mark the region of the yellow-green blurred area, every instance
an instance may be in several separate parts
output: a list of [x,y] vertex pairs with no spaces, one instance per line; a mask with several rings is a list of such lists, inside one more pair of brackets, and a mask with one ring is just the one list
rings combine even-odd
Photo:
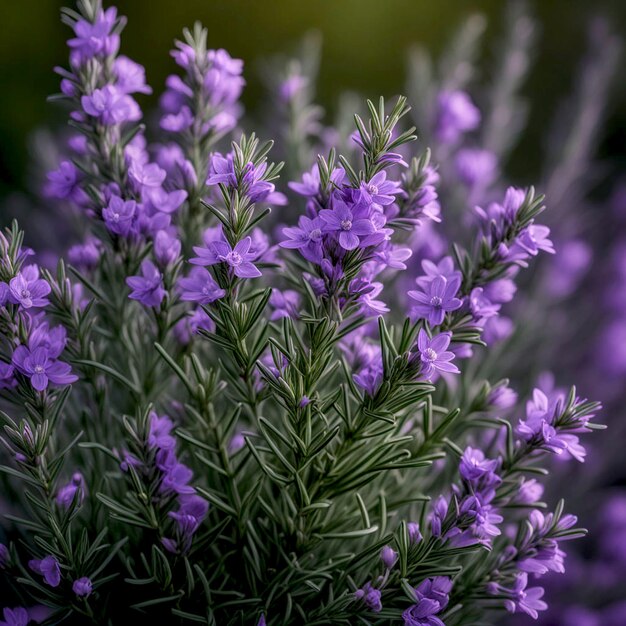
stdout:
[[[405,78],[407,48],[417,43],[438,54],[462,20],[475,11],[484,14],[490,22],[485,37],[483,67],[487,78],[495,53],[495,43],[502,30],[506,2],[502,0],[229,0],[121,0],[116,4],[129,21],[122,40],[122,52],[146,66],[148,81],[159,94],[167,74],[176,69],[168,51],[185,26],[199,19],[208,27],[210,47],[223,47],[246,62],[247,85],[243,103],[253,112],[263,92],[257,71],[260,58],[292,48],[307,31],[318,30],[324,39],[318,94],[319,102],[331,110],[341,90],[357,90],[368,97],[401,93]],[[66,40],[70,30],[58,21],[62,0],[0,0],[1,33],[0,42],[0,168],[3,191],[27,186],[27,137],[38,126],[63,124],[65,111],[56,104],[46,102],[46,96],[58,90],[58,77],[52,72],[53,66],[67,64]],[[519,167],[532,167],[533,151],[537,149],[546,125],[560,98],[572,88],[575,70],[584,53],[587,26],[594,14],[605,14],[617,34],[625,32],[626,0],[537,0],[527,5],[541,27],[536,54],[536,65],[523,90],[532,103],[531,125],[515,157]],[[626,114],[624,81],[617,79],[602,147],[603,155],[618,156],[625,139]],[[156,104],[155,95],[139,99],[144,108]]]

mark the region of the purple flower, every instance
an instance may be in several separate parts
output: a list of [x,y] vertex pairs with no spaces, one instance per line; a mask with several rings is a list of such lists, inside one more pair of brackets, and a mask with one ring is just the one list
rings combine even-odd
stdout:
[[322,241],[325,222],[320,217],[311,218],[304,216],[300,216],[298,223],[298,227],[289,227],[283,228],[282,233],[289,238],[279,243],[279,246],[290,249],[298,249],[305,259],[318,264],[322,261]]
[[462,279],[462,275],[460,271],[454,269],[454,263],[451,257],[447,256],[441,259],[437,264],[428,259],[424,259],[421,264],[425,275],[416,278],[416,282],[422,290],[426,290],[432,281],[439,276],[443,277],[448,281]]
[[14,387],[17,383],[14,376],[14,369],[12,365],[3,361],[0,361],[0,389],[6,389]]
[[444,143],[454,143],[460,138],[463,133],[476,129],[480,122],[480,113],[471,100],[468,94],[462,91],[444,91],[439,94],[438,99],[438,115],[436,125],[436,132],[438,139]]
[[150,261],[146,259],[141,263],[141,276],[132,276],[125,279],[127,284],[132,290],[128,298],[136,300],[145,306],[152,307],[158,307],[167,293],[163,287],[162,276],[157,267]]
[[416,597],[420,600],[427,598],[438,602],[441,611],[447,607],[449,600],[449,594],[453,586],[453,582],[450,578],[443,576],[434,576],[436,577],[426,579],[415,588]]
[[78,507],[83,501],[85,493],[85,482],[81,472],[75,472],[71,481],[59,489],[55,499],[58,505],[66,509],[68,509],[75,501]]
[[42,576],[47,584],[52,587],[56,587],[60,584],[61,578],[59,564],[56,558],[52,555],[48,555],[43,559],[39,560],[35,559],[29,561],[28,564],[33,571]]
[[339,232],[338,239],[340,247],[346,250],[353,250],[361,245],[361,237],[366,237],[374,233],[376,229],[371,219],[361,217],[362,211],[352,210],[343,201],[337,201],[333,210],[325,209],[321,210],[319,216],[323,223],[323,232]]
[[395,195],[400,193],[399,183],[386,180],[386,171],[381,171],[374,175],[368,182],[362,181],[359,188],[360,194],[360,200],[367,205],[374,205],[380,207],[392,204],[395,200]]
[[420,600],[415,604],[408,608],[401,614],[404,621],[404,626],[446,626],[435,614],[439,612],[440,608],[438,602],[429,598],[425,598]]
[[131,180],[139,189],[144,190],[144,188],[160,188],[166,177],[166,172],[155,163],[149,163],[138,160],[133,160],[130,165],[129,170],[129,176]]
[[171,450],[175,448],[176,444],[175,438],[170,434],[173,428],[173,424],[168,416],[158,416],[156,412],[152,411],[149,416],[150,422],[148,444],[150,448],[160,450]]
[[454,276],[448,279],[441,275],[434,278],[420,291],[413,290],[408,292],[409,296],[419,303],[412,308],[412,311],[416,317],[427,319],[431,326],[435,326],[440,325],[443,321],[446,313],[460,308],[463,302],[455,296],[461,284],[461,280],[460,276]]
[[315,164],[310,172],[304,172],[302,176],[302,182],[296,182],[294,181],[288,182],[288,187],[298,194],[305,197],[314,197],[320,192],[320,178],[318,165]]
[[252,278],[261,276],[261,273],[252,262],[256,257],[255,253],[249,251],[251,246],[251,237],[245,237],[232,248],[228,242],[224,241],[216,241],[209,243],[206,248],[200,247],[194,247],[194,250],[198,256],[190,260],[191,263],[204,266],[224,263],[231,268],[234,274],[241,278]]
[[46,296],[50,293],[51,288],[47,281],[39,278],[39,268],[35,265],[30,265],[25,267],[13,278],[9,281],[8,299],[15,304],[19,304],[22,308],[27,309],[34,307],[43,307],[47,306],[49,302]]
[[510,597],[504,601],[504,605],[507,610],[512,613],[519,612],[524,612],[534,619],[538,619],[538,612],[546,610],[548,606],[545,601],[541,600],[544,594],[544,589],[540,587],[527,588],[528,580],[528,573],[522,572],[516,576],[514,584],[512,589],[508,589],[498,586],[499,593],[507,593]]
[[469,187],[481,189],[486,188],[494,181],[497,175],[498,163],[496,155],[492,152],[488,150],[474,149],[462,149],[456,154],[455,164],[458,178]]
[[224,297],[226,291],[220,288],[209,271],[201,267],[193,267],[188,277],[179,279],[177,284],[181,292],[181,300],[195,302],[205,305],[209,304],[220,298]]
[[70,199],[76,202],[83,200],[85,196],[79,185],[80,179],[80,175],[79,171],[71,161],[62,161],[57,170],[52,171],[47,173],[47,183],[45,187],[45,193],[50,197],[60,199]]
[[432,509],[430,519],[431,534],[435,537],[440,537],[442,533],[442,522],[446,517],[449,506],[448,502],[444,496],[440,495],[432,506]]
[[555,253],[552,242],[548,237],[551,231],[547,226],[531,224],[520,233],[505,255],[505,260],[509,262],[516,262],[523,266],[526,266],[525,259],[535,256],[542,250],[551,254]]
[[88,597],[92,592],[92,584],[91,580],[87,577],[81,577],[73,582],[72,589],[78,597]]
[[382,609],[381,595],[381,591],[373,587],[369,581],[363,585],[363,587],[357,590],[354,594],[355,599],[362,600],[369,610],[375,613],[379,613]]
[[380,558],[382,562],[387,569],[391,569],[397,561],[398,557],[397,552],[393,550],[390,546],[384,546],[380,553]]
[[181,241],[175,236],[164,230],[158,230],[154,238],[153,247],[154,254],[157,261],[162,267],[166,267],[177,260],[179,257],[181,249]]
[[300,295],[295,290],[286,290],[282,291],[277,289],[273,289],[269,301],[269,303],[273,310],[269,320],[274,321],[286,317],[294,319],[298,316],[300,301]]
[[77,244],[70,247],[67,253],[68,259],[72,265],[83,270],[90,270],[96,267],[101,255],[100,241],[94,237],[90,237],[82,244]]
[[106,85],[100,89],[96,89],[89,95],[85,95],[81,97],[81,104],[85,112],[89,115],[98,118],[105,125],[113,125],[131,121],[138,121],[141,117],[141,111],[138,105],[134,99],[113,85]]
[[493,483],[494,479],[500,482],[499,476],[493,476],[498,466],[498,459],[487,459],[482,450],[476,449],[469,446],[465,449],[459,467],[459,472],[462,478],[470,483],[481,484],[485,482]]
[[417,346],[420,355],[421,369],[421,375],[426,379],[430,379],[437,371],[449,373],[460,373],[458,367],[450,362],[455,356],[453,352],[447,350],[452,336],[450,332],[441,333],[430,339],[424,329],[419,330]]
[[416,544],[420,542],[423,538],[420,529],[419,523],[415,522],[407,522],[407,528],[409,539],[412,544]]
[[105,11],[99,10],[93,23],[82,19],[78,20],[74,25],[75,37],[67,41],[68,45],[72,50],[71,60],[73,65],[79,65],[97,55],[109,56],[115,54],[119,48],[120,40],[119,34],[111,34],[117,20],[117,10],[114,6]]
[[18,371],[29,378],[34,389],[38,391],[43,391],[47,388],[49,383],[64,385],[73,383],[79,378],[71,373],[71,369],[69,365],[63,362],[51,358],[49,350],[44,347],[38,347],[31,351],[26,346],[20,345],[15,349],[12,359],[13,364]]
[[102,216],[108,230],[114,234],[125,237],[130,233],[135,215],[137,210],[137,205],[135,200],[130,200],[126,201],[115,195],[111,195],[108,206],[102,209]]
[[188,551],[191,546],[193,536],[199,527],[206,515],[208,510],[208,503],[201,497],[192,493],[187,495],[181,495],[179,498],[179,507],[178,511],[173,511],[168,514],[170,518],[174,520],[176,539],[164,538],[163,543],[168,551],[175,553],[184,553]]
[[117,78],[116,87],[125,94],[135,93],[152,94],[152,89],[146,83],[145,68],[124,55],[120,55],[115,60],[113,67],[113,71]]
[[62,326],[58,326],[50,328],[48,322],[42,322],[31,329],[28,341],[28,347],[32,353],[37,348],[42,347],[46,349],[49,358],[56,358],[62,354],[66,344],[66,329]]
[[544,486],[535,479],[524,479],[520,485],[518,493],[516,497],[516,502],[523,504],[534,504],[542,497],[544,490]]
[[147,186],[142,189],[142,198],[150,204],[155,210],[170,214],[178,210],[186,199],[188,194],[185,190],[176,190],[169,192],[165,191],[161,186]]
[[0,569],[5,569],[8,564],[9,564],[10,560],[10,554],[8,549],[6,545],[0,542]]
[[0,626],[27,626],[30,620],[28,612],[23,607],[16,607],[12,609],[8,608],[4,608],[3,613],[3,621],[0,621]]

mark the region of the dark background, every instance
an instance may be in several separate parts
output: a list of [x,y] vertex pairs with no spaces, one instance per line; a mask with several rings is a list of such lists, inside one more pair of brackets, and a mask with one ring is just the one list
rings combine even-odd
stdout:
[[[146,66],[148,80],[157,94],[161,91],[166,75],[175,69],[169,51],[184,26],[199,18],[209,29],[209,47],[223,47],[246,62],[245,76],[248,82],[243,101],[252,113],[262,91],[257,70],[258,58],[291,48],[306,31],[317,28],[323,35],[323,52],[318,95],[319,101],[331,111],[341,89],[356,90],[369,97],[394,94],[403,91],[407,47],[417,42],[437,54],[463,19],[472,12],[481,12],[489,19],[483,67],[488,68],[494,42],[501,30],[506,1],[488,0],[314,0],[119,0],[117,6],[130,19],[122,40],[122,52]],[[57,126],[65,121],[64,109],[46,101],[46,96],[58,90],[58,78],[52,71],[53,66],[67,64],[65,41],[71,33],[59,20],[59,8],[69,2],[61,0],[0,1],[2,26],[0,47],[0,196],[17,189],[29,189],[27,136],[38,126]],[[585,30],[592,15],[605,14],[618,34],[626,32],[626,1],[535,0],[528,5],[543,29],[537,44],[537,61],[524,92],[532,102],[530,125],[513,158],[513,172],[523,183],[533,179],[536,154],[559,99],[570,90],[576,66],[585,50]],[[620,160],[626,132],[626,83],[618,77],[615,83],[609,118],[601,144],[601,156]],[[138,98],[144,108],[156,103],[154,96]]]

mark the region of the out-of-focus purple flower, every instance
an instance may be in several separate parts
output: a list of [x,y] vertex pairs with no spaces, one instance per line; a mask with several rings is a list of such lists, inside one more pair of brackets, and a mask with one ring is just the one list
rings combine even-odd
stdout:
[[421,368],[420,372],[422,377],[429,380],[437,371],[449,373],[460,373],[458,367],[451,362],[455,356],[453,352],[447,351],[451,338],[451,332],[446,332],[435,335],[431,340],[424,329],[420,329],[418,336],[417,348],[420,356]]
[[272,321],[280,319],[284,317],[288,317],[293,319],[297,317],[300,304],[300,297],[297,291],[291,290],[283,290],[273,289],[269,301],[269,303],[273,310],[270,319]]
[[101,255],[101,245],[99,240],[93,237],[88,237],[83,244],[77,244],[70,247],[67,253],[68,259],[72,265],[81,270],[90,270],[96,267]]
[[363,585],[363,587],[357,590],[354,594],[355,599],[362,600],[369,610],[375,613],[379,613],[382,609],[381,595],[381,591],[373,587],[371,583],[369,581]]
[[209,304],[220,298],[224,297],[226,291],[220,288],[209,271],[201,267],[193,267],[188,277],[180,278],[177,283],[181,293],[181,300],[195,302],[201,304]]
[[89,95],[85,95],[81,97],[81,104],[83,109],[88,115],[98,118],[103,124],[108,126],[118,124],[125,122],[136,121],[141,118],[141,111],[137,103],[132,97],[113,85],[106,85],[100,89],[96,89]]
[[491,406],[500,409],[508,409],[515,405],[517,401],[517,393],[510,387],[504,384],[499,384],[490,390],[487,400],[487,403]]
[[161,186],[156,187],[144,187],[142,191],[142,199],[148,202],[151,207],[158,211],[169,214],[174,212],[179,209],[188,196],[187,192],[183,190],[176,190],[169,192],[165,191]]
[[129,169],[129,176],[132,182],[142,191],[147,188],[160,188],[166,177],[167,173],[155,163],[148,163],[135,160],[131,162]]
[[47,281],[39,278],[39,268],[35,265],[30,265],[25,267],[13,278],[9,281],[8,300],[15,304],[19,304],[24,309],[28,309],[32,307],[38,308],[47,306],[49,302],[46,296],[50,293],[51,288]]
[[117,235],[124,237],[128,236],[131,230],[137,209],[137,205],[135,200],[124,200],[116,195],[112,195],[107,206],[102,211],[102,216],[106,226],[109,231]]
[[438,107],[438,111],[436,123],[436,134],[440,141],[444,143],[454,143],[460,138],[462,134],[477,128],[481,120],[480,112],[473,103],[467,93],[459,90],[455,91],[444,91],[439,94],[437,101]]
[[126,283],[131,289],[130,298],[138,301],[145,306],[152,307],[158,307],[167,294],[163,287],[162,276],[158,268],[149,260],[145,259],[141,265],[141,276],[133,276],[126,278]]
[[473,189],[478,188],[483,189],[488,187],[497,178],[498,164],[497,157],[492,151],[470,148],[459,150],[455,159],[455,164],[458,177],[464,184]]
[[5,389],[14,387],[17,383],[14,376],[14,369],[12,365],[3,361],[0,361],[0,389]]
[[189,261],[194,264],[206,266],[220,263],[224,263],[232,270],[235,275],[241,278],[253,278],[261,276],[261,272],[256,267],[253,263],[256,257],[255,253],[250,253],[251,241],[251,237],[245,237],[233,247],[226,241],[216,241],[209,243],[206,248],[200,247],[194,247],[194,250],[198,256]]
[[52,587],[56,587],[60,584],[61,576],[59,564],[56,558],[50,554],[41,560],[35,559],[31,560],[27,563],[32,571],[43,576],[45,583]]
[[533,504],[538,501],[539,501],[543,494],[544,490],[544,486],[535,479],[525,479],[520,485],[518,493],[516,497],[516,502],[523,504]]
[[152,411],[149,416],[150,421],[149,426],[149,431],[148,444],[150,448],[160,450],[172,450],[176,444],[175,438],[170,434],[174,426],[171,420],[168,416],[158,416],[157,412]]
[[47,182],[44,189],[45,194],[49,197],[60,199],[69,199],[78,203],[82,202],[86,197],[80,186],[81,175],[78,169],[71,161],[63,160],[57,169],[47,173]]
[[3,609],[3,621],[0,621],[0,626],[26,626],[30,620],[30,617],[27,611],[22,607],[16,607],[12,609],[7,607]]
[[315,197],[320,191],[320,178],[318,166],[315,164],[310,172],[304,172],[302,176],[302,182],[292,181],[288,182],[288,187],[298,194],[305,197]]
[[8,564],[9,564],[10,560],[10,554],[8,549],[6,545],[0,542],[0,569],[5,569]]
[[74,501],[79,507],[85,497],[85,482],[81,472],[77,472],[72,476],[72,480],[68,483],[60,488],[55,499],[58,505],[66,509],[68,509]]
[[423,287],[423,291],[418,291],[412,290],[408,292],[409,297],[417,301],[417,305],[412,307],[412,314],[417,318],[426,318],[431,326],[435,326],[440,325],[443,321],[446,313],[459,309],[463,303],[460,299],[455,297],[459,289],[461,282],[460,276],[454,276],[448,279],[440,275],[432,279],[427,285]]
[[119,55],[115,60],[113,66],[113,71],[116,77],[116,87],[125,94],[136,93],[151,94],[152,90],[146,83],[145,68],[124,55]]
[[47,388],[49,383],[64,385],[74,383],[79,377],[71,373],[71,367],[67,364],[50,358],[48,350],[43,347],[37,347],[32,352],[26,346],[20,345],[15,350],[12,357],[13,364],[18,371],[29,378],[34,389],[38,391],[43,391]]
[[449,281],[457,278],[461,279],[462,276],[460,271],[456,270],[455,271],[453,259],[449,256],[445,256],[437,263],[427,259],[422,260],[421,264],[425,275],[417,278],[416,281],[419,286],[423,289],[433,280],[440,275]]
[[153,248],[154,254],[157,261],[162,267],[165,267],[176,261],[179,257],[181,249],[181,241],[175,236],[165,230],[159,230],[154,237]]
[[75,594],[79,597],[87,597],[91,594],[93,589],[91,580],[87,577],[81,577],[73,582],[72,589]]
[[487,345],[493,345],[510,337],[514,330],[514,326],[513,322],[510,318],[499,315],[499,316],[489,318],[485,324],[483,334],[482,336]]
[[545,290],[551,294],[560,297],[565,297],[573,293],[585,273],[589,269],[593,254],[590,246],[582,240],[571,240],[564,243],[559,243],[558,248],[559,252],[555,256],[549,268],[546,280]]
[[298,73],[293,73],[280,83],[278,90],[278,95],[281,102],[288,103],[295,99],[307,86],[309,83],[309,78]]

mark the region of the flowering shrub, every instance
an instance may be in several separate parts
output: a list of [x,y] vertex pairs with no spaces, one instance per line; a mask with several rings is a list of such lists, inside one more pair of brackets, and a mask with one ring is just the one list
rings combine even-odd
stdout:
[[296,624],[403,623],[409,626],[452,626],[496,621],[503,610],[536,616],[547,607],[541,576],[564,571],[564,542],[585,534],[560,501],[543,504],[541,479],[551,455],[584,461],[583,434],[595,429],[599,406],[570,391],[535,388],[524,407],[506,379],[485,380],[478,365],[497,354],[493,339],[505,333],[500,309],[514,298],[517,276],[541,254],[555,254],[549,228],[541,223],[544,199],[532,189],[504,188],[488,196],[498,163],[489,155],[457,151],[455,167],[477,206],[450,249],[436,252],[436,225],[447,217],[439,198],[439,184],[454,146],[481,124],[481,113],[462,89],[441,89],[434,101],[433,138],[448,150],[415,149],[406,98],[367,104],[367,115],[355,115],[352,135],[319,147],[313,136],[315,113],[307,102],[307,77],[293,72],[282,81],[277,107],[300,119],[297,152],[308,168],[282,192],[276,189],[282,166],[269,160],[273,146],[239,130],[243,64],[225,51],[207,49],[207,32],[197,25],[171,53],[179,70],[167,79],[156,130],[147,134],[136,95],[150,93],[143,68],[118,52],[124,19],[95,0],[82,0],[62,17],[71,28],[69,69],[57,69],[73,130],[64,159],[49,175],[45,193],[74,212],[84,229],[83,241],[69,248],[53,273],[35,264],[16,223],[0,238],[0,387],[4,406],[4,480],[12,505],[0,554],[5,624],[19,625],[29,621],[125,623],[133,613],[174,623],[239,624]]

